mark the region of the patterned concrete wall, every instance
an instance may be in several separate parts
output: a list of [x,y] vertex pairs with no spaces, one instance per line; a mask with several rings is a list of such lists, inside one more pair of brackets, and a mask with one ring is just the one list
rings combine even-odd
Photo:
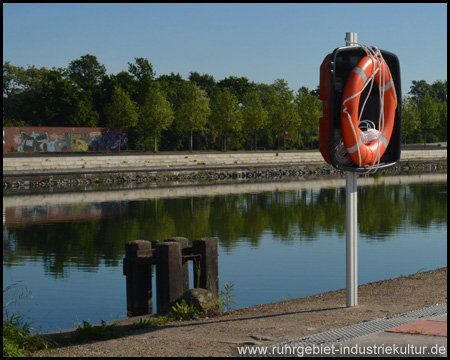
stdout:
[[105,151],[118,149],[120,145],[121,149],[126,146],[127,138],[126,132],[119,132],[110,130],[106,128],[76,127],[3,127],[3,153],[12,151],[23,152],[58,152],[69,151],[73,152],[98,151]]

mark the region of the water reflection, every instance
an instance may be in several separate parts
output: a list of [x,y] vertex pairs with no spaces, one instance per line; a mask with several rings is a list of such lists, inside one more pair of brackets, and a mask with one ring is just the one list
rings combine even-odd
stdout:
[[[44,332],[70,328],[82,320],[95,323],[126,317],[125,279],[122,270],[125,242],[138,239],[159,240],[178,235],[192,239],[211,235],[219,239],[219,284],[235,283],[236,308],[310,295],[345,287],[345,179],[278,183],[149,189],[141,190],[3,197],[3,287],[22,281],[34,295],[33,304],[19,310]],[[428,176],[358,178],[359,258],[359,284],[446,266],[447,210],[447,177],[443,174]]]
[[[345,236],[345,187],[301,187],[292,183],[289,190],[275,188],[271,191],[244,193],[227,193],[214,196],[198,196],[136,200],[115,200],[99,202],[84,202],[60,204],[38,204],[37,198],[30,197],[20,198],[24,206],[11,206],[4,208],[3,247],[3,262],[6,268],[25,261],[42,263],[47,274],[57,278],[65,278],[67,266],[78,268],[82,271],[95,271],[102,265],[109,267],[120,266],[124,253],[124,243],[137,239],[160,240],[174,236],[183,236],[192,240],[201,237],[217,237],[223,252],[230,254],[240,244],[247,244],[253,248],[258,248],[263,238],[269,234],[276,241],[283,244],[316,242],[320,236]],[[401,229],[417,226],[424,229],[447,222],[446,177],[445,182],[429,183],[417,183],[388,185],[383,182],[370,186],[358,185],[358,208],[359,230],[362,237],[368,241],[387,241]],[[13,204],[19,200],[6,198],[6,203]],[[121,194],[115,192],[116,198],[120,198]]]

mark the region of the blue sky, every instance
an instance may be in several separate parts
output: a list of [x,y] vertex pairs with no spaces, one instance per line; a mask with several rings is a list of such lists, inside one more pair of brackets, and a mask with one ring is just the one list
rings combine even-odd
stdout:
[[134,62],[135,57],[147,58],[152,63],[157,76],[174,72],[187,80],[191,71],[212,75],[218,81],[230,76],[246,77],[251,81],[269,84],[280,78],[287,81],[291,89],[297,91],[302,85],[314,90],[319,83],[319,68],[325,56],[336,48],[344,46],[345,32],[356,32],[360,43],[375,46],[395,53],[400,60],[403,94],[409,92],[412,80],[425,80],[429,83],[447,79],[447,4],[212,4],[3,4],[3,60],[17,66],[56,67],[68,67],[69,63],[87,54],[95,55],[100,63],[105,66],[109,75],[128,69],[128,62]]

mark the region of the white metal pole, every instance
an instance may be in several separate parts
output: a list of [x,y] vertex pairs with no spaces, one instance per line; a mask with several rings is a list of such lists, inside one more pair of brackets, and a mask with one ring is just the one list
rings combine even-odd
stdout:
[[[358,305],[358,297],[357,246],[357,172],[346,172],[346,306],[350,307]],[[357,43],[357,33],[346,32],[346,45],[354,45],[350,43]]]
[[348,32],[346,34],[346,45],[352,46],[356,46],[357,40],[357,33],[349,32]]
[[357,244],[358,240],[357,233],[357,174],[353,172],[346,172],[346,287],[346,303],[348,308],[358,304],[358,291]]

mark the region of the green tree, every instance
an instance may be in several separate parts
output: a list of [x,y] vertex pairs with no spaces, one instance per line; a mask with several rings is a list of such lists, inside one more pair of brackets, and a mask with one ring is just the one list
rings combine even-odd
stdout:
[[67,72],[68,77],[80,88],[80,98],[84,104],[81,107],[83,116],[87,116],[87,120],[82,120],[80,123],[93,124],[89,126],[96,126],[105,102],[104,93],[102,86],[107,78],[105,66],[99,63],[96,56],[88,54],[78,59],[71,62],[68,67]]
[[268,123],[268,114],[263,105],[263,104],[256,91],[252,91],[247,93],[243,97],[242,107],[243,123],[243,127],[247,132],[251,134],[252,141],[250,141],[251,145],[251,148],[256,150],[257,144],[257,134],[258,130],[263,129]]
[[3,63],[3,98],[4,100],[23,91],[24,82],[20,80],[25,72],[25,70],[23,67],[19,67],[12,65],[8,61]]
[[104,110],[107,121],[107,126],[118,129],[133,127],[137,125],[138,121],[138,107],[136,103],[130,99],[129,95],[123,90],[119,87],[115,85],[112,96],[110,103],[106,105]]
[[286,149],[286,133],[294,134],[299,129],[301,120],[296,108],[294,101],[294,93],[290,90],[286,81],[282,79],[277,79],[272,85],[273,91],[270,97],[269,104],[269,117],[273,130],[276,132],[277,136],[283,136],[283,148]]
[[220,92],[215,101],[210,120],[212,126],[219,134],[223,139],[221,149],[226,151],[227,135],[228,132],[237,132],[241,130],[242,126],[242,115],[240,107],[239,108],[238,98],[229,91],[225,90]]
[[71,62],[68,67],[68,74],[69,78],[73,80],[82,90],[94,92],[95,87],[99,86],[104,76],[106,76],[106,68],[98,62],[97,57],[93,55],[88,54],[83,56],[79,59]]
[[230,76],[218,82],[218,87],[222,90],[228,90],[232,93],[237,97],[239,102],[241,103],[244,95],[248,92],[255,89],[253,85],[246,77],[240,77]]
[[[84,102],[77,85],[73,83],[70,79],[66,78],[64,69],[53,69],[46,74],[41,85],[36,93],[36,97],[38,100],[35,105],[35,117],[40,120],[39,126],[91,126],[95,123],[96,117],[90,110],[89,99]],[[88,118],[83,117],[88,115]]]
[[276,94],[273,84],[271,85],[260,83],[255,83],[254,86],[255,91],[258,93],[258,96],[261,101],[263,107],[266,111],[268,115],[268,119],[266,124],[263,128],[258,131],[258,145],[268,149],[272,149],[276,147],[274,143],[275,139],[279,140],[277,132],[273,129],[271,116],[272,106],[273,100]]
[[160,131],[168,128],[174,120],[174,113],[172,106],[162,93],[159,86],[153,85],[150,89],[144,103],[141,107],[138,127],[141,132],[142,130],[144,145],[146,149],[148,135],[150,131],[154,131],[154,148],[155,154],[158,150],[158,138]]
[[79,101],[77,110],[76,115],[73,122],[73,126],[86,127],[94,127],[98,126],[99,114],[96,109],[94,105],[94,101],[91,96],[89,92],[83,92],[78,95],[78,101]]
[[176,107],[178,107],[177,99],[178,93],[180,89],[180,86],[186,82],[179,73],[174,75],[173,71],[170,75],[163,75],[159,76],[156,80],[160,86],[162,91],[166,94],[169,101]]
[[417,104],[419,104],[422,99],[427,95],[431,97],[432,98],[436,98],[436,93],[432,86],[429,84],[424,80],[417,81],[413,80],[410,89],[411,89],[409,93],[413,99],[416,103]]
[[436,134],[438,137],[438,141],[447,141],[447,80],[443,81],[438,80],[431,85],[436,95],[436,99],[439,101],[438,106],[439,115],[440,119],[440,122],[436,129]]
[[[160,89],[165,95],[167,99],[171,104],[175,114],[178,113],[181,103],[182,88],[187,81],[183,79],[180,74],[174,74],[173,72],[169,75],[160,75],[155,81],[160,85]],[[159,142],[159,148],[167,150],[177,150],[183,147],[183,143],[186,138],[185,132],[181,130],[177,124],[177,117],[176,117],[167,130],[161,131],[161,136]]]
[[41,105],[42,97],[42,89],[44,78],[50,71],[46,68],[37,68],[33,66],[25,68],[12,65],[8,62],[3,63],[3,118],[9,126],[22,126],[26,125],[30,126],[37,125],[41,123],[45,124],[45,118],[37,118],[38,109]]
[[201,89],[196,85],[189,82],[180,84],[177,100],[179,104],[176,114],[177,127],[182,131],[186,131],[190,133],[189,148],[192,153],[193,147],[193,132],[201,130],[205,125],[211,112],[209,105],[209,99],[205,91]]
[[311,146],[311,150],[313,147],[313,136],[317,134],[319,126],[319,120],[322,115],[322,106],[321,102],[317,96],[312,94],[306,87],[301,87],[298,92],[297,99],[296,97],[297,110],[301,120],[301,128],[303,131],[309,138]]
[[404,141],[406,147],[407,139],[411,137],[414,132],[419,128],[420,124],[419,112],[418,108],[416,104],[411,97],[404,96],[402,102],[402,134]]
[[437,81],[430,85],[424,80],[412,81],[411,89],[409,93],[419,110],[420,126],[421,136],[422,134],[425,148],[427,141],[438,141],[446,139],[446,133],[447,123],[446,114],[447,92],[447,81]]
[[420,127],[424,138],[424,147],[426,147],[427,137],[430,131],[434,129],[438,126],[440,121],[439,110],[439,106],[437,102],[433,100],[430,95],[426,94],[420,100],[418,104],[419,106]]
[[130,94],[131,97],[137,104],[142,105],[147,97],[149,89],[151,84],[154,79],[155,75],[152,64],[148,60],[144,58],[134,58],[135,62],[134,64],[128,63],[129,67],[128,72],[133,75],[133,90]]
[[437,80],[439,81],[434,82],[431,86],[433,90],[436,95],[436,98],[441,102],[447,102],[447,80],[443,81]]
[[447,141],[447,102],[441,102],[440,104],[439,102],[439,107],[440,123],[438,127],[439,133],[439,140],[442,141]]
[[118,86],[129,94],[130,94],[134,91],[135,81],[135,80],[131,74],[126,71],[122,71],[118,73],[110,76],[110,81],[112,85],[109,90],[110,90],[109,99],[112,95],[112,90],[114,89],[114,85]]
[[207,94],[211,102],[213,103],[220,89],[219,88],[213,76],[208,74],[203,74],[201,75],[197,72],[190,72],[189,81],[199,86],[202,90],[206,91]]

